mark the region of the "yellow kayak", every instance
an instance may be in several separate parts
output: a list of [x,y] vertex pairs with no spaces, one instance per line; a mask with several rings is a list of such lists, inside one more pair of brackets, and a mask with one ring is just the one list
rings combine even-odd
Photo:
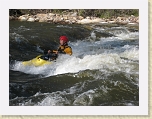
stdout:
[[43,55],[41,55],[37,56],[37,57],[32,59],[32,60],[27,61],[23,61],[22,64],[25,66],[32,66],[32,65],[37,67],[38,66],[42,66],[46,64],[51,64],[52,62],[48,60],[45,60],[40,57]]

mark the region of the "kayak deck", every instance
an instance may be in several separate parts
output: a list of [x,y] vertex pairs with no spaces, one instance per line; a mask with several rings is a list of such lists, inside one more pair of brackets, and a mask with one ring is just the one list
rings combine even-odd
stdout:
[[25,66],[32,66],[33,65],[37,67],[38,66],[42,66],[46,64],[51,64],[52,62],[48,60],[41,59],[41,56],[43,55],[41,55],[37,56],[37,57],[32,59],[32,60],[27,61],[23,61],[22,64]]

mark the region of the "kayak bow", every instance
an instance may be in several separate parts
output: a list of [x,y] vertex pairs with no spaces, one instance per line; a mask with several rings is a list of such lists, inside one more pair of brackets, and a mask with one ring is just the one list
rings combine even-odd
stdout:
[[46,64],[51,64],[52,62],[48,60],[42,59],[42,55],[41,55],[37,56],[37,57],[32,59],[32,60],[27,61],[23,61],[22,64],[25,66],[32,66],[32,65],[37,67],[38,66],[42,66]]

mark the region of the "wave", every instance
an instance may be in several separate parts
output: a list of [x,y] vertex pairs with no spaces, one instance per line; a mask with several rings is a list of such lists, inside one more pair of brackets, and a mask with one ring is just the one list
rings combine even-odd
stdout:
[[[118,36],[107,37],[105,38],[101,37],[100,39],[96,40],[96,34],[94,31],[90,33],[90,37],[86,37],[88,38],[82,40],[78,40],[74,42],[69,42],[69,44],[72,48],[73,50],[73,54],[72,56],[62,55],[58,57],[57,61],[49,65],[45,65],[40,67],[28,66],[26,66],[26,67],[22,65],[22,61],[17,61],[13,64],[11,64],[11,70],[25,72],[23,73],[32,74],[41,74],[47,77],[62,74],[71,73],[75,73],[86,70],[99,70],[109,72],[118,72],[118,71],[130,73],[138,73],[139,50],[138,46],[138,42],[134,36],[138,35],[138,33],[134,32],[130,32],[125,28],[110,28],[106,30],[113,33]],[[124,39],[120,38],[120,36],[125,33],[128,38],[124,40]],[[43,52],[43,51],[38,45],[36,47],[36,51]],[[103,31],[103,29],[98,29],[98,31]],[[129,39],[135,38],[134,41],[133,41]],[[61,25],[57,25],[61,27],[63,26]],[[122,31],[119,34],[118,31]]]
[[[18,22],[10,22],[9,45],[10,50],[9,55],[10,60],[9,69],[9,105],[30,106],[50,106],[52,105],[57,106],[61,105],[64,106],[69,105],[76,106],[80,105],[81,106],[104,106],[108,105],[139,106],[139,34],[138,30],[123,26],[93,25],[71,25],[40,23]],[[73,52],[73,56],[65,55],[59,55],[56,61],[51,64],[45,65],[39,67],[31,66],[23,66],[21,62],[27,61],[43,53],[43,51],[49,48],[56,49],[58,45],[58,39],[60,35],[67,35],[69,39],[69,44],[72,48]]]
[[[103,53],[99,54],[89,55],[87,53],[82,56],[75,54],[72,55],[74,56],[63,55],[59,56],[57,60],[51,64],[42,66],[41,67],[29,66],[23,66],[21,61],[17,61],[13,64],[11,66],[11,70],[25,72],[23,73],[32,74],[41,74],[45,76],[52,76],[62,74],[71,73],[75,73],[86,70],[97,70],[97,69],[105,72],[118,72],[118,71],[130,73],[138,73],[138,49],[132,49],[130,50],[126,50],[125,52],[119,53]],[[132,65],[133,64],[135,65]]]
[[[16,97],[10,100],[10,104],[12,105],[27,106],[32,106],[30,105],[37,106],[64,106],[71,105],[76,106],[101,105],[122,105],[127,106],[132,105],[139,105],[138,98],[138,90],[135,91],[134,89],[138,89],[138,80],[137,83],[133,75],[126,75],[126,73],[122,73],[118,72],[120,73],[112,73],[109,75],[104,74],[97,79],[91,78],[91,77],[84,80],[81,80],[80,76],[78,79],[79,81],[73,85],[68,88],[64,88],[63,90],[53,91],[49,93],[44,93],[40,91],[29,97]],[[26,87],[26,85],[22,86],[22,87],[25,91],[30,89],[28,89],[29,85],[28,83]],[[67,83],[71,82],[71,78],[70,78]],[[36,83],[38,87],[39,87],[39,83]],[[130,96],[134,94],[135,95],[134,97]],[[125,95],[130,95],[129,98]],[[65,76],[60,77],[64,79]],[[48,80],[50,81],[50,79],[47,79],[44,81]],[[51,83],[47,84],[51,86]],[[41,88],[43,88],[43,85],[41,85]],[[118,95],[121,93],[123,95]],[[123,77],[124,78],[119,78],[119,77]],[[15,87],[13,89],[17,87],[15,85]],[[64,82],[65,84],[64,80],[62,83]],[[33,89],[34,91],[34,86]]]

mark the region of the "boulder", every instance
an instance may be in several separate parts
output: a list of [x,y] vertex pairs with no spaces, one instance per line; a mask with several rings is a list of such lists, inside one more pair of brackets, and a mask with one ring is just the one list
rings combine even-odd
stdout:
[[30,19],[29,17],[27,21],[32,22],[34,22],[36,20],[32,17],[30,17]]
[[120,22],[116,22],[116,24],[121,25],[125,25],[129,23],[125,21],[118,21]]
[[35,18],[35,22],[38,22],[39,20],[39,18]]
[[85,18],[81,16],[80,16],[76,17],[79,19],[77,20],[81,20]]
[[115,24],[117,22],[115,21],[108,21],[108,23]]
[[89,15],[88,17],[87,15],[86,19],[90,19]]
[[80,24],[84,24],[91,23],[92,20],[88,19],[81,19],[83,20],[78,20],[77,23]]
[[18,19],[18,20],[23,21],[27,21],[28,17],[22,16],[21,15]]
[[73,12],[75,13],[71,14],[72,17],[76,17],[77,16],[77,12]]
[[48,15],[46,14],[37,14],[36,17],[41,19],[42,18],[47,18]]
[[64,20],[68,20],[68,16],[63,16]]
[[47,19],[45,18],[41,18],[40,17],[39,22],[47,22]]
[[13,16],[9,16],[9,20],[14,20],[16,18]]
[[[64,23],[71,24],[76,23],[81,24],[98,23],[105,24],[110,23],[108,24],[113,24],[117,23],[115,24],[125,25],[127,24],[132,25],[132,23],[140,24],[139,23],[139,17],[136,17],[132,15],[128,17],[116,17],[118,18],[113,17],[109,19],[104,18],[100,18],[91,16],[88,16],[85,18],[81,16],[80,15],[79,17],[77,12],[69,12],[69,9],[67,13],[66,11],[63,15],[51,13],[43,14],[32,15],[30,16],[29,14],[23,15],[19,17],[16,17],[17,19],[21,21],[38,22],[48,22],[53,23],[51,22],[58,23]],[[10,20],[14,19],[16,19],[10,16],[9,18]]]
[[57,16],[53,13],[49,13],[48,15],[52,17],[53,16]]
[[92,20],[93,23],[101,22],[104,21],[100,18],[97,18]]

